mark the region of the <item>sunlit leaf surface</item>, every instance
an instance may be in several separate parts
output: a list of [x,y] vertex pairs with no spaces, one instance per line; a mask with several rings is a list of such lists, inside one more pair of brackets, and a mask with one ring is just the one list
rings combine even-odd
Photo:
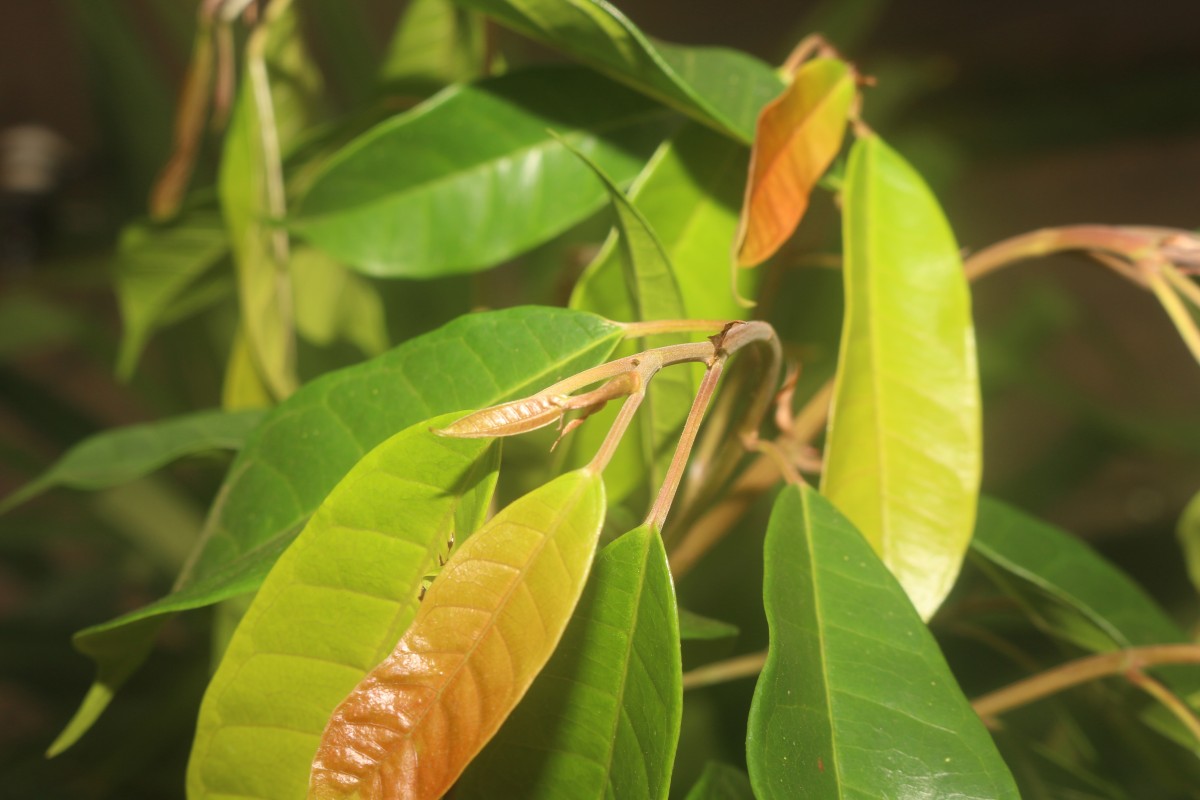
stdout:
[[511,797],[515,798],[610,797],[664,798],[669,787],[682,710],[681,659],[674,590],[659,533],[641,526],[612,542],[598,555],[587,586],[562,641],[524,699],[459,782],[455,790],[457,798]]
[[737,246],[737,259],[740,266],[755,266],[773,255],[793,233],[808,207],[810,193],[841,148],[850,109],[855,93],[855,78],[848,64],[834,58],[820,58],[806,63],[796,72],[788,88],[764,108],[758,120]]
[[449,541],[463,541],[482,523],[495,483],[499,449],[489,440],[456,440],[437,436],[429,430],[454,418],[449,416],[421,422],[388,439],[364,457],[329,494],[303,531],[271,570],[230,642],[201,707],[188,777],[189,797],[301,798],[306,794],[310,764],[328,717],[345,696],[390,650],[417,613],[421,583],[447,553]]
[[851,523],[812,488],[789,486],[776,499],[765,542],[764,599],[770,631],[770,652],[757,684],[750,713],[746,755],[757,798],[944,797],[989,799],[1019,797],[1010,775],[985,728],[961,692],[936,643],[903,590]]
[[562,476],[512,503],[456,550],[429,589],[412,623],[388,658],[371,672],[334,711],[314,758],[309,797],[314,800],[440,797],[493,735],[525,693],[558,644],[587,578],[604,514],[603,484],[600,475],[579,470]]
[[[157,628],[142,621],[178,611],[209,605],[255,588],[278,554],[334,486],[365,453],[396,432],[430,416],[464,408],[480,408],[530,393],[566,376],[604,361],[621,337],[618,327],[594,315],[552,308],[526,307],[464,316],[439,329],[409,341],[368,362],[321,376],[271,411],[251,437],[231,467],[188,568],[172,594],[155,603],[78,633],[76,649],[97,658],[106,699],[144,657],[143,637],[151,638]],[[139,635],[130,637],[123,628],[135,624]],[[92,704],[91,719],[99,713]]]
[[957,577],[973,529],[981,467],[980,404],[970,297],[956,242],[936,200],[920,176],[877,136],[859,139],[852,149],[843,192],[846,306],[821,490],[855,523],[903,585],[924,618],[937,609]]
[[555,134],[589,156],[618,183],[632,179],[663,136],[667,112],[649,100],[587,69],[560,66],[526,70],[473,84],[453,86],[410,111],[381,123],[340,150],[314,179],[290,224],[303,236],[347,264],[368,274],[425,278],[486,269],[552,237],[599,209],[605,197],[604,189]]

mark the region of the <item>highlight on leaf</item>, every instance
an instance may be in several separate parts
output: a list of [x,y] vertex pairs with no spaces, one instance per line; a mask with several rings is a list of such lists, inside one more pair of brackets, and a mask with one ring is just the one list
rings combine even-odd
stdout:
[[334,711],[321,739],[312,768],[309,797],[318,800],[390,798],[437,798],[444,794],[509,715],[556,648],[581,593],[592,562],[604,514],[604,488],[599,474],[583,469],[562,476],[513,502],[457,549],[431,585],[414,620],[389,657],[369,674]]
[[756,266],[772,256],[795,231],[808,207],[811,192],[840,149],[856,92],[856,74],[848,63],[833,57],[820,57],[805,63],[796,70],[788,87],[760,113],[751,154],[750,170],[735,245],[736,262],[741,267]]

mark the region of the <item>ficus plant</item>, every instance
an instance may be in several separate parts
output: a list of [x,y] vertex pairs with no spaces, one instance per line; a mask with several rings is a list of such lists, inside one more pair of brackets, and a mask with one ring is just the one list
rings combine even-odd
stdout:
[[[175,125],[175,147],[151,194],[148,217],[122,236],[115,285],[126,330],[117,370],[132,376],[153,333],[224,299],[214,282],[231,265],[238,314],[224,367],[223,408],[107,432],[83,442],[0,506],[6,510],[53,486],[112,487],[196,452],[236,451],[193,551],[166,597],[77,633],[74,646],[97,663],[97,679],[49,755],[71,748],[136,676],[164,622],[179,613],[215,608],[212,675],[200,704],[185,782],[189,798],[466,798],[1135,797],[1105,755],[1128,746],[1166,750],[1166,792],[1200,778],[1200,650],[1135,581],[1073,536],[980,494],[983,444],[971,292],[994,269],[1053,252],[1079,250],[1156,297],[1192,354],[1200,360],[1200,237],[1179,229],[1086,225],[1040,230],[963,254],[931,188],[871,120],[871,89],[889,76],[867,76],[819,35],[804,40],[779,69],[739,52],[656,42],[604,0],[411,0],[364,100],[337,110],[308,46],[301,0],[204,0]],[[793,234],[803,223],[839,243],[803,281],[777,278],[804,259]],[[832,339],[815,348],[788,337],[795,320],[835,314]],[[493,301],[486,271],[529,270],[523,295]],[[946,660],[943,645],[968,630],[977,658]],[[421,329],[388,319],[399,308],[420,309],[439,323]],[[1185,548],[1200,544],[1200,505],[1183,520]],[[1037,635],[1053,643],[1050,656],[1028,657],[1017,643]],[[563,63],[537,63],[527,40],[561,53]],[[205,186],[205,147],[218,151],[213,187]]]

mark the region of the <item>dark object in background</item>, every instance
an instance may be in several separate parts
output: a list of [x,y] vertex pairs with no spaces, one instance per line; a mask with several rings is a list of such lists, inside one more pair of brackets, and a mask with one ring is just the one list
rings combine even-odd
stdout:
[[51,236],[54,218],[53,208],[71,151],[67,142],[56,132],[44,126],[27,124],[11,126],[0,131],[0,267],[6,275],[27,271]]

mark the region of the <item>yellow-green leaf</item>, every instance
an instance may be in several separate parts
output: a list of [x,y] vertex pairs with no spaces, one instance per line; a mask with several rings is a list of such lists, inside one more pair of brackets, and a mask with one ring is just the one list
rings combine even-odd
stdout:
[[564,475],[512,503],[456,551],[429,589],[415,619],[390,656],[367,676],[332,715],[313,763],[309,798],[320,800],[441,797],[512,711],[555,649],[583,589],[604,515],[604,491],[600,475],[581,470]]
[[234,634],[202,703],[188,774],[189,798],[227,797],[299,798],[305,795],[309,768],[328,716],[351,689],[383,658],[417,613],[421,583],[453,540],[462,540],[481,524],[495,484],[499,452],[491,440],[453,440],[436,436],[429,429],[455,418],[451,414],[416,424],[395,435],[365,456],[332,491],[290,548],[279,557]]
[[956,241],[931,190],[905,160],[876,136],[858,139],[851,153],[843,195],[846,307],[821,491],[852,520],[903,585],[923,617],[930,617],[953,585],[972,535],[981,469],[980,404],[970,297]]

